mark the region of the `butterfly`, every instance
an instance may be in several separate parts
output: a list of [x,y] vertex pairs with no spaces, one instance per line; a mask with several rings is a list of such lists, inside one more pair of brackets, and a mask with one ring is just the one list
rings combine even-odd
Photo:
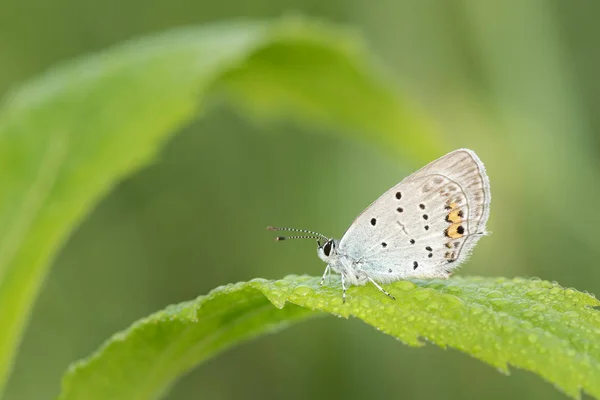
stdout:
[[432,162],[407,177],[383,194],[362,212],[352,223],[340,240],[329,238],[319,233],[303,229],[268,227],[271,231],[292,231],[306,233],[300,236],[278,236],[277,240],[308,238],[317,240],[317,255],[327,264],[320,285],[332,271],[341,275],[343,303],[346,301],[346,291],[349,285],[364,285],[369,282],[391,298],[395,298],[380,285],[407,278],[448,278],[469,255],[479,239],[487,234],[486,225],[489,216],[491,196],[489,179],[483,164],[477,155],[470,149],[458,149]]

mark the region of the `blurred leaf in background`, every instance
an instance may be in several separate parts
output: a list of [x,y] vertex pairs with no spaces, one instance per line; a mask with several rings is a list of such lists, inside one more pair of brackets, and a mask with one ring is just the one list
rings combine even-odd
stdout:
[[[600,32],[594,17],[600,10],[596,3],[526,2],[382,1],[376,8],[365,2],[270,1],[261,2],[228,0],[211,4],[118,2],[78,3],[71,0],[26,3],[6,0],[0,13],[0,93],[59,61],[143,34],[192,23],[196,24],[233,17],[270,17],[292,9],[352,25],[365,33],[373,48],[393,69],[395,79],[428,114],[428,119],[444,134],[439,140],[444,151],[466,146],[475,149],[487,165],[495,194],[489,229],[495,234],[480,245],[462,274],[537,276],[598,293],[600,273],[594,263],[598,255],[597,214],[592,212],[597,199],[600,85],[596,77],[600,61],[595,39]],[[262,229],[269,223],[309,227],[338,237],[357,213],[379,194],[418,166],[390,157],[398,152],[382,150],[381,143],[345,140],[333,128],[300,128],[290,121],[267,126],[246,122],[232,109],[216,102],[207,117],[188,127],[169,144],[156,163],[121,184],[78,229],[56,261],[36,305],[6,396],[11,399],[44,398],[58,392],[59,378],[69,362],[90,353],[105,337],[164,305],[189,299],[220,284],[257,277],[278,278],[290,273],[317,274],[322,270],[311,245],[276,247]],[[510,379],[457,352],[429,347],[419,350],[403,347],[356,321],[320,319],[242,347],[204,365],[174,389],[169,398],[197,398],[199,392],[213,398],[248,397],[248,387],[256,398],[405,397],[419,399],[464,397],[466,386],[472,398],[564,398],[552,386],[525,372],[515,371]]]
[[[262,109],[272,114],[284,112],[301,117],[303,121],[323,122],[371,133],[370,140],[395,143],[401,140],[414,142],[417,153],[432,152],[436,142],[420,121],[405,109],[399,98],[368,65],[367,55],[359,43],[335,28],[296,18],[271,22],[246,22],[214,24],[202,28],[177,30],[131,42],[117,48],[58,67],[9,95],[0,114],[0,192],[7,193],[0,209],[0,308],[0,318],[0,388],[1,392],[30,308],[51,259],[68,233],[114,182],[147,164],[168,135],[193,116],[196,109],[202,109],[213,88],[224,84],[231,100],[257,99],[252,104],[255,109],[262,103],[271,105]],[[343,100],[338,100],[338,88],[344,91]],[[419,139],[412,141],[409,131]],[[300,66],[299,60],[311,60]]]

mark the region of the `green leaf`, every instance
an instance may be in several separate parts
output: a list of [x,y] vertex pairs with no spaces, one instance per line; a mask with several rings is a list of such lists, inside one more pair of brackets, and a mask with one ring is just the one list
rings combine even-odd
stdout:
[[131,41],[116,48],[63,65],[26,84],[8,97],[0,110],[0,265],[0,395],[3,389],[32,304],[51,261],[69,234],[95,203],[120,179],[149,163],[168,137],[202,110],[209,95],[217,93],[260,117],[289,114],[306,123],[320,123],[349,128],[356,136],[365,137],[424,160],[441,153],[435,150],[431,132],[421,118],[401,100],[356,36],[336,28],[300,19],[285,19],[273,23],[248,21],[179,30],[152,37]]
[[426,340],[442,347],[451,346],[482,360],[508,374],[508,364],[537,373],[573,397],[579,397],[580,387],[595,397],[600,396],[600,314],[595,308],[600,302],[590,295],[545,281],[518,278],[512,280],[471,277],[442,280],[398,281],[385,287],[397,298],[394,302],[371,285],[349,288],[347,304],[343,304],[339,279],[335,279],[330,286],[318,287],[319,277],[290,276],[278,281],[256,280],[221,287],[193,301],[170,307],[136,323],[126,331],[111,338],[92,356],[73,365],[63,379],[61,400],[92,399],[148,399],[160,397],[183,372],[223,350],[262,333],[270,332],[311,316],[322,315],[321,311],[346,318],[354,316],[411,346],[421,346]]

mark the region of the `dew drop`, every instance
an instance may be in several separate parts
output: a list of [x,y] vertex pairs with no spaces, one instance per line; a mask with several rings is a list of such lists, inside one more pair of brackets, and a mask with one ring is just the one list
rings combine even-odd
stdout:
[[447,291],[452,294],[459,294],[463,293],[463,289],[457,286],[448,286]]
[[575,311],[568,311],[563,314],[566,317],[575,319],[579,317],[579,313]]
[[521,324],[521,328],[524,329],[528,330],[533,328],[533,324],[531,322],[527,321],[522,321]]
[[516,327],[512,325],[504,325],[503,328],[504,332],[508,334],[511,334],[515,332],[516,331]]
[[528,310],[524,312],[523,311],[523,316],[527,318],[531,318],[535,316],[537,313],[537,312],[532,310]]
[[286,281],[282,280],[277,280],[279,281],[274,282],[274,284],[277,288],[282,289],[286,289],[290,287],[290,283]]
[[494,290],[487,293],[486,297],[491,298],[502,298],[503,296],[502,292]]
[[536,343],[538,339],[537,335],[533,334],[529,334],[531,335],[528,335],[528,339],[530,343]]
[[483,312],[484,311],[480,308],[476,307],[477,308],[472,308],[470,312],[472,313],[470,314],[474,316],[478,315],[481,315]]
[[530,307],[530,310],[537,312],[543,312],[546,310],[546,306],[542,304],[535,304]]
[[444,297],[444,299],[448,307],[454,308],[458,307],[462,307],[464,304],[463,302],[459,297],[451,295],[449,295]]
[[395,283],[394,287],[401,290],[405,290],[405,291],[414,289],[416,285],[413,283],[409,281],[402,280]]
[[311,287],[304,285],[298,285],[293,291],[293,293],[294,295],[303,296],[303,297],[313,293],[313,289]]
[[329,305],[333,307],[339,307],[343,305],[343,298],[340,296],[336,296],[329,301]]
[[431,295],[430,290],[424,290],[419,292],[414,295],[414,299],[418,301],[422,301],[427,299],[431,297]]

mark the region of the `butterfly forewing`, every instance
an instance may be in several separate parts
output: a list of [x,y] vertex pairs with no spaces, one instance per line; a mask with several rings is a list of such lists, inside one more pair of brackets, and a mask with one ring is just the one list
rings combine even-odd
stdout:
[[484,233],[489,214],[490,194],[489,181],[482,163],[472,150],[461,149],[450,153],[431,163],[409,176],[385,193],[362,212],[349,228],[340,241],[339,251],[356,261],[356,267],[375,279],[384,282],[409,277],[446,277],[466,258],[477,241]]

